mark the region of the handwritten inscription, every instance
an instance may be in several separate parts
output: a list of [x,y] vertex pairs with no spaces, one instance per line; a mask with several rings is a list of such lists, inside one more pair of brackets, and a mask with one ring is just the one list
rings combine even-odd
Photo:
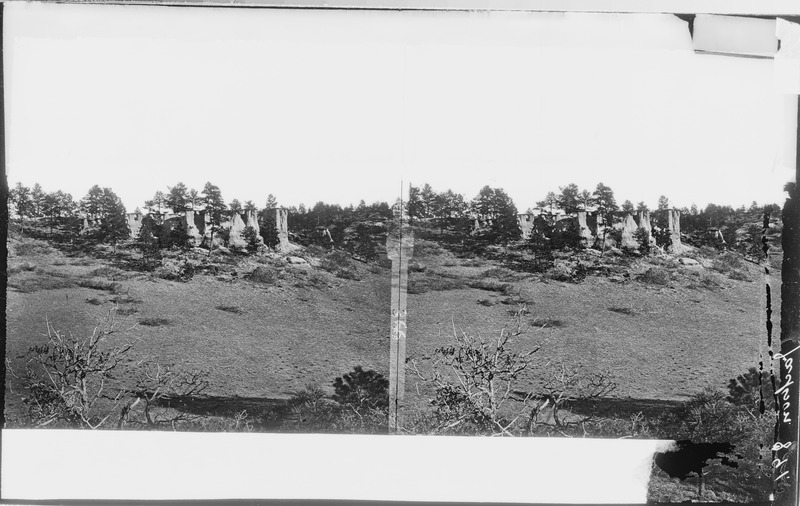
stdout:
[[[775,353],[774,358],[780,360],[785,370],[781,385],[775,392],[775,397],[780,409],[781,417],[778,423],[790,424],[792,421],[790,416],[791,398],[789,387],[794,384],[792,375],[793,367],[793,359],[789,356],[800,348],[799,346],[785,353]],[[775,456],[772,462],[773,469],[780,473],[775,480],[777,482],[784,478],[789,474],[789,470],[784,470],[788,461],[788,457],[782,459],[778,452],[786,453],[793,444],[793,441],[783,442],[777,441],[771,448]]]

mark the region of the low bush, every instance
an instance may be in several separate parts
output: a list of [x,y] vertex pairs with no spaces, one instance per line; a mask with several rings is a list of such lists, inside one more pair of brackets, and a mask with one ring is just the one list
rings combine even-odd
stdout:
[[196,272],[198,267],[194,262],[184,259],[183,261],[170,259],[164,259],[162,262],[162,266],[156,270],[156,275],[163,279],[174,281],[186,282],[192,279]]
[[624,314],[630,316],[634,316],[637,314],[636,311],[631,308],[623,307],[609,307],[608,310],[614,312],[621,314]]
[[46,242],[41,240],[25,238],[14,245],[13,249],[15,254],[19,256],[30,256],[40,254],[46,254],[51,252],[52,250],[51,246]]
[[247,279],[253,282],[270,285],[276,285],[282,277],[279,270],[273,267],[263,266],[258,266],[252,271],[244,276]]
[[106,291],[113,293],[122,293],[122,284],[97,278],[90,278],[88,279],[82,279],[78,281],[78,286],[97,290]]
[[139,312],[138,308],[136,306],[132,306],[130,307],[126,307],[118,308],[117,310],[117,314],[121,316],[130,316],[134,314]]
[[25,271],[32,271],[36,270],[36,264],[28,261],[13,265],[9,267],[7,273],[10,275]]
[[125,277],[125,272],[115,267],[108,266],[104,266],[95,269],[90,272],[89,276],[94,277],[103,278],[107,278],[113,281],[117,279],[121,279]]
[[662,285],[666,285],[670,282],[670,277],[669,273],[666,269],[659,267],[651,267],[644,273],[637,278],[642,282],[647,284]]
[[739,253],[728,251],[717,256],[712,263],[712,269],[727,275],[731,279],[748,281],[751,279],[745,262]]
[[87,298],[85,301],[90,304],[93,305],[102,305],[104,302],[101,300],[97,298]]
[[423,277],[413,277],[409,280],[406,291],[410,294],[420,294],[432,291],[444,291],[460,289],[465,287],[465,283],[461,280],[428,274]]
[[49,276],[37,276],[32,278],[28,278],[12,281],[8,281],[8,286],[15,289],[20,292],[25,293],[34,293],[38,291],[71,288],[75,286],[71,280],[67,279]]
[[144,326],[155,327],[167,326],[171,324],[171,320],[164,318],[144,318],[139,320],[139,324]]
[[577,262],[574,266],[565,262],[557,262],[547,272],[547,276],[551,279],[558,281],[577,283],[581,282],[585,279],[589,272],[586,266],[582,262]]
[[217,305],[219,306],[215,306],[215,309],[234,314],[241,314],[243,313],[242,309],[236,306],[222,305]]
[[330,272],[340,278],[355,280],[361,280],[355,264],[348,254],[337,250],[327,254],[327,255],[320,260],[320,268],[329,272]]
[[508,282],[515,282],[524,279],[524,275],[507,268],[501,267],[494,267],[496,268],[491,268],[479,274],[481,278],[495,278],[501,281]]
[[513,292],[513,285],[508,283],[503,283],[490,280],[479,279],[475,280],[471,280],[467,282],[467,286],[477,289],[501,293],[507,295]]

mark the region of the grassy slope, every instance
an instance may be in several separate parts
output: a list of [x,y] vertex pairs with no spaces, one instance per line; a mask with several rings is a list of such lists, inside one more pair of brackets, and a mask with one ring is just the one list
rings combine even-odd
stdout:
[[[145,318],[169,320],[166,325],[153,326],[138,325],[126,335],[141,338],[132,355],[134,361],[154,355],[160,363],[175,363],[187,369],[206,369],[210,371],[210,394],[229,396],[284,397],[292,390],[310,383],[329,385],[333,379],[359,365],[386,372],[388,361],[388,318],[383,318],[389,305],[389,282],[386,277],[365,272],[370,277],[360,282],[328,277],[332,286],[324,289],[266,286],[243,281],[227,282],[203,275],[184,283],[148,277],[140,274],[121,282],[125,292],[120,309],[137,308],[138,312],[123,318],[125,328]],[[35,343],[42,343],[46,316],[57,328],[85,334],[90,332],[94,321],[112,307],[110,292],[74,287],[24,293],[8,289],[8,357],[13,358]],[[12,281],[25,277],[42,276],[41,269],[78,277],[101,265],[96,262],[84,267],[71,265],[75,260],[66,259],[67,265],[54,266],[53,262],[60,255],[53,253],[25,258],[37,264],[36,273],[23,272],[12,276]],[[13,390],[21,385],[12,377],[8,377],[12,393],[7,400],[8,405],[19,401]],[[234,306],[241,310],[240,315],[220,310],[215,306]],[[102,305],[88,304],[86,299],[97,299]]]
[[[186,284],[128,272],[120,282],[126,294],[119,308],[139,310],[127,318],[131,324],[145,318],[164,318],[170,323],[162,326],[138,326],[128,334],[142,337],[133,359],[155,356],[160,362],[210,370],[211,395],[283,398],[290,391],[312,382],[326,385],[358,364],[384,372],[388,369],[388,323],[389,287],[388,270],[370,274],[365,268],[363,281],[342,280],[326,274],[332,286],[323,289],[267,286],[240,280],[229,282],[200,274]],[[532,277],[514,283],[515,290],[528,302],[533,328],[518,343],[523,348],[543,341],[542,358],[584,362],[592,368],[613,370],[620,385],[616,395],[647,399],[680,399],[707,386],[725,388],[727,380],[757,365],[759,345],[764,342],[762,282],[734,281],[707,268],[705,272],[721,285],[711,289],[697,287],[697,277],[687,268],[675,267],[669,286],[649,285],[633,280],[618,282],[591,276],[580,285]],[[514,305],[501,304],[506,295],[470,288],[410,294],[409,298],[408,355],[423,354],[448,341],[454,323],[470,332],[492,335],[507,322]],[[45,314],[58,329],[88,333],[95,319],[111,307],[111,293],[86,288],[74,287],[21,293],[11,288],[8,293],[8,356],[12,358],[43,338]],[[36,271],[12,274],[10,285],[22,279],[41,277],[46,270],[68,280],[87,276],[104,262],[50,253],[9,258],[10,266],[27,259],[37,264]],[[444,251],[414,257],[429,267],[426,273],[412,273],[412,279],[427,276],[434,270],[461,278],[476,277],[494,265],[489,262],[470,268]],[[541,319],[558,320],[562,326],[542,329],[535,326]],[[220,310],[215,306],[232,306],[241,310],[240,315]],[[630,267],[634,275],[649,266],[636,263]],[[408,395],[413,399],[414,379],[409,377]],[[7,386],[19,389],[19,383],[11,376]],[[608,308],[624,308],[633,314],[621,314]],[[88,304],[86,299],[96,299],[101,305]],[[19,402],[13,392],[7,402]],[[760,279],[754,266],[752,279]]]

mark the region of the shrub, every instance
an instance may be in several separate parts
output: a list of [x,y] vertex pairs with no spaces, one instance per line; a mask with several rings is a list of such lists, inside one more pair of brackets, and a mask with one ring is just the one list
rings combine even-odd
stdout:
[[223,305],[219,305],[214,308],[225,312],[236,314],[242,314],[243,312],[240,308],[236,306]]
[[197,268],[196,264],[186,259],[181,261],[169,259],[163,259],[161,267],[157,269],[156,274],[160,278],[172,281],[186,282],[192,279],[196,272]]
[[360,280],[355,264],[347,254],[341,251],[336,250],[323,257],[320,262],[320,267],[325,270],[332,273],[338,277],[345,279]]
[[242,232],[242,238],[246,243],[246,247],[249,252],[252,253],[256,252],[260,244],[260,238],[254,227],[250,226],[246,226]]
[[502,293],[506,295],[510,294],[513,290],[513,285],[508,283],[503,283],[494,281],[478,279],[479,280],[471,280],[467,282],[467,286],[477,289]]
[[763,398],[765,411],[774,409],[774,397],[767,392],[772,389],[768,387],[768,373],[763,373],[763,377],[755,367],[751,367],[747,372],[732,379],[730,379],[727,387],[728,391],[727,401],[734,405],[741,406],[751,409],[760,410],[760,405]]
[[634,316],[637,314],[636,311],[631,308],[623,307],[609,307],[608,310],[614,312],[627,315],[630,316]]
[[273,285],[277,283],[279,278],[275,268],[259,265],[251,272],[244,277],[254,282]]
[[750,281],[750,277],[747,269],[747,265],[740,255],[732,251],[728,251],[717,256],[712,263],[712,269],[727,275],[730,279]]
[[26,238],[14,245],[14,253],[19,256],[29,256],[39,254],[45,254],[49,253],[53,250],[48,243],[44,241],[33,239],[28,239]]
[[78,285],[81,287],[104,291],[108,291],[112,293],[122,293],[122,284],[97,278],[90,278],[88,279],[83,279],[78,281]]
[[355,366],[353,371],[335,379],[333,383],[334,391],[333,399],[341,404],[350,406],[356,409],[371,408],[388,408],[388,395],[389,381],[380,373],[373,370],[364,370],[362,366]]
[[407,287],[407,293],[412,294],[420,294],[432,291],[441,291],[454,290],[464,288],[465,284],[463,281],[431,274],[418,278],[412,277],[409,281]]
[[7,286],[14,288],[18,291],[24,293],[34,293],[43,290],[53,290],[57,289],[70,288],[74,287],[74,283],[70,280],[51,276],[38,276],[33,278],[26,278],[16,281],[9,281]]
[[139,320],[139,324],[145,326],[154,327],[167,326],[171,324],[171,320],[164,318],[144,318]]
[[[412,373],[423,382],[433,388],[435,394],[429,401],[434,410],[434,415],[429,421],[432,426],[427,429],[435,433],[511,435],[516,430],[515,422],[526,414],[534,398],[530,395],[524,395],[521,400],[513,393],[520,387],[517,383],[523,372],[533,365],[533,356],[541,348],[537,346],[522,352],[512,351],[514,339],[523,333],[522,310],[515,317],[510,328],[504,327],[497,338],[485,339],[454,329],[452,343],[435,350],[432,356],[407,361]],[[423,372],[419,367],[422,361],[430,361],[430,372]]]
[[670,276],[668,271],[662,268],[658,267],[650,267],[646,272],[639,276],[639,280],[647,284],[663,285],[667,285],[670,280]]
[[135,306],[131,306],[133,307],[123,308],[118,308],[117,310],[117,314],[123,316],[130,316],[134,314],[139,312],[139,309]]
[[31,262],[24,262],[10,266],[7,271],[9,275],[15,274],[24,271],[32,271],[36,270],[36,265]]
[[57,330],[48,321],[47,328],[47,345],[30,347],[26,357],[26,368],[23,380],[27,394],[22,400],[28,409],[28,417],[35,426],[55,426],[99,428],[109,421],[121,402],[124,391],[117,389],[116,395],[110,384],[122,360],[135,343],[129,342],[109,346],[108,342],[117,331],[112,309],[88,337],[82,338]]

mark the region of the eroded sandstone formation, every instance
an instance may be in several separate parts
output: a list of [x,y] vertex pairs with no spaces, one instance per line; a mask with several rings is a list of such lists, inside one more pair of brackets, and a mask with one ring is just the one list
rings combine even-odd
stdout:
[[133,213],[126,213],[126,219],[127,223],[130,230],[131,237],[135,238],[138,237],[142,224],[143,214],[135,212]]
[[680,210],[670,210],[656,212],[662,228],[655,227],[649,211],[638,211],[635,215],[631,212],[607,214],[579,211],[569,216],[557,215],[533,215],[528,213],[518,215],[518,221],[523,234],[523,239],[528,240],[536,234],[549,236],[547,223],[548,219],[553,225],[552,229],[555,234],[577,233],[581,244],[585,247],[607,248],[616,247],[634,250],[639,249],[642,241],[648,241],[650,247],[654,247],[656,243],[654,228],[659,230],[666,229],[672,242],[669,252],[680,253],[688,248],[681,243],[680,230]]
[[284,208],[276,208],[276,226],[278,233],[279,243],[278,247],[279,251],[288,251],[290,248],[288,237],[288,210]]

